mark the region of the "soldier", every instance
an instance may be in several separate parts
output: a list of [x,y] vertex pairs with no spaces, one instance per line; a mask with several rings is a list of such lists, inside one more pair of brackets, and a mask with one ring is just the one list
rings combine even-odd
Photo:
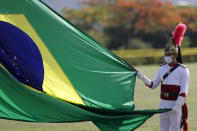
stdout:
[[183,125],[183,130],[186,131],[188,130],[186,119],[187,119],[187,107],[185,103],[189,85],[189,71],[187,67],[185,65],[181,64],[182,62],[180,51],[181,40],[182,40],[186,27],[184,24],[180,23],[176,28],[174,32],[173,33],[173,37],[164,48],[164,59],[166,63],[162,65],[161,65],[152,81],[147,78],[142,72],[138,71],[137,70],[137,75],[149,88],[154,89],[158,87],[161,84],[160,102],[159,107],[161,109],[173,109],[170,111],[165,113],[161,113],[160,116],[160,127],[161,131],[181,131],[181,125]]

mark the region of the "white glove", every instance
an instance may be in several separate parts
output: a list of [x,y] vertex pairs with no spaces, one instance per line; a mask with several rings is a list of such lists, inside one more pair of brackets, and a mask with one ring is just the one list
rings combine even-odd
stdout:
[[186,99],[184,97],[180,96],[178,96],[178,97],[173,108],[172,107],[172,112],[178,112],[179,111],[186,101]]
[[137,72],[137,76],[139,79],[143,79],[144,75],[142,72],[138,71]]
[[137,77],[143,81],[146,85],[150,86],[151,84],[151,80],[146,77],[142,72],[138,71],[137,72]]

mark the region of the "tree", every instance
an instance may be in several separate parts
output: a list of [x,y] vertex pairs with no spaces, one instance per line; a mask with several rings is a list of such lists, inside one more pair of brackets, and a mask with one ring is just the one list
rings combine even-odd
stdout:
[[[196,38],[197,34],[197,14],[196,16],[197,12],[197,8],[196,7],[192,7],[182,6],[184,7],[179,7],[178,9],[181,14],[182,20],[187,26],[188,28],[186,33],[187,37],[186,36],[187,41],[189,41],[190,42],[189,46],[192,47],[196,47],[197,45],[197,36]],[[185,44],[184,42],[183,40],[183,44]],[[187,43],[189,42],[185,42]],[[187,38],[188,37],[190,38]]]
[[197,40],[196,36],[197,18],[195,14],[197,13],[197,9],[190,7],[175,7],[170,3],[159,0],[82,0],[81,4],[85,5],[81,8],[76,10],[65,10],[63,15],[73,23],[88,34],[98,41],[106,46],[107,48],[112,49],[124,48],[127,49],[130,47],[136,47],[134,46],[129,46],[132,39],[141,39],[144,43],[147,43],[147,47],[159,48],[163,48],[169,40],[171,36],[171,33],[176,25],[181,21],[185,23],[188,27],[188,31],[186,35],[189,37],[191,37],[190,40],[193,44],[193,36]]
[[[120,38],[125,41],[124,42],[127,49],[130,38],[140,37],[144,41],[149,43],[150,41],[153,45],[153,46],[158,48],[165,44],[169,38],[168,34],[172,28],[177,22],[181,20],[181,18],[180,14],[171,3],[163,3],[162,1],[158,0],[118,0],[116,4],[114,6],[110,7],[111,11],[113,14],[110,20],[114,22],[113,23],[109,25],[106,31],[110,33],[111,33],[111,29],[114,28],[118,29],[123,28],[126,33],[120,32],[121,33],[125,34],[123,39],[123,37]],[[159,40],[155,39],[154,41],[154,35],[158,35],[159,34],[163,35],[159,37],[156,38],[160,38]],[[157,42],[160,41],[160,44]],[[172,14],[176,13],[176,15]],[[120,35],[122,34],[117,34]]]
[[[108,15],[107,13],[106,6],[109,4],[103,4],[109,2],[105,0],[99,0],[91,1],[85,0],[80,3],[84,5],[86,5],[79,9],[72,9],[64,8],[62,12],[63,12],[62,15],[69,20],[80,29],[92,37],[96,40],[101,43],[106,47],[108,47],[109,36],[108,38],[103,31],[104,26],[102,25],[106,24],[104,22],[106,18],[107,20]],[[99,5],[99,1],[103,3]]]

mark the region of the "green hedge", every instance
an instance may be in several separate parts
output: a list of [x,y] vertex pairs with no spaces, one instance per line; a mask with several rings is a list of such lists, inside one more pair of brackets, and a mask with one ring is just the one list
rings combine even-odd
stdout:
[[[113,52],[118,56],[126,61],[130,64],[132,65],[149,64],[159,64],[164,63],[163,56],[163,49],[139,49],[137,50],[115,50],[111,51]],[[182,48],[181,50],[183,62],[185,63],[192,62],[197,62],[197,48]]]

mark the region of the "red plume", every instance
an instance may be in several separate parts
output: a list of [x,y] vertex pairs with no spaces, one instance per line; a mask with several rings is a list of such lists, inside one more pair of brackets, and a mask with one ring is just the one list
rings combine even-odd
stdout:
[[176,27],[174,31],[172,32],[173,36],[173,43],[178,46],[181,46],[181,42],[183,38],[185,32],[187,28],[185,24],[181,23],[179,23]]

